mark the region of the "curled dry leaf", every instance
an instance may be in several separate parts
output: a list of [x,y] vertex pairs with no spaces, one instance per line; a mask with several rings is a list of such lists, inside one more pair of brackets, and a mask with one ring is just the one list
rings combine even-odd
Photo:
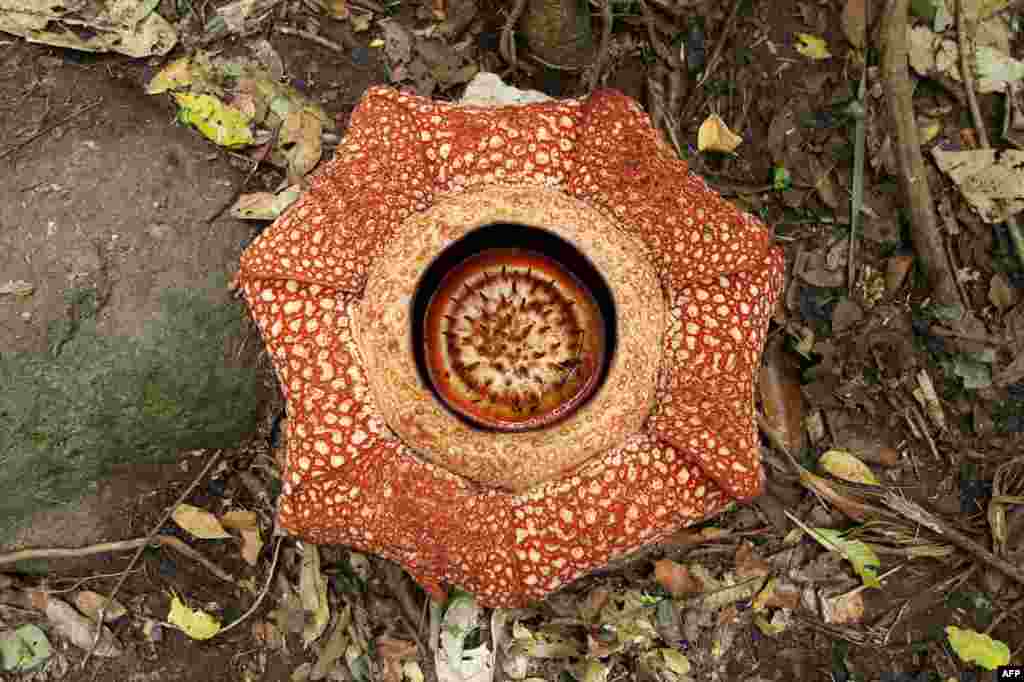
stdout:
[[797,454],[804,449],[805,434],[803,427],[806,407],[800,384],[800,371],[799,364],[784,348],[784,341],[782,337],[776,337],[769,342],[765,350],[760,376],[759,388],[766,421],[780,436],[791,454]]
[[291,185],[297,183],[307,174],[312,171],[320,160],[322,153],[321,139],[323,128],[320,118],[311,112],[304,109],[290,112],[286,117],[279,133],[278,146],[283,152],[288,164],[288,174]]
[[687,566],[668,559],[662,559],[655,563],[655,580],[674,597],[678,598],[683,596],[702,593],[704,589],[704,583],[690,572]]
[[742,143],[743,138],[731,131],[718,114],[712,112],[704,121],[698,129],[698,150],[726,153],[732,153]]

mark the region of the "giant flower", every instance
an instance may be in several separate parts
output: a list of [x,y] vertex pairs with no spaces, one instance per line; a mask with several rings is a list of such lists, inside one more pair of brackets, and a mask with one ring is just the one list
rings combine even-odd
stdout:
[[364,94],[334,159],[318,172],[306,193],[245,251],[237,280],[256,319],[287,401],[288,425],[279,524],[301,540],[352,546],[399,562],[437,599],[449,584],[474,592],[485,606],[514,606],[537,599],[616,558],[758,494],[763,480],[754,420],[754,381],[771,311],[782,288],[783,258],[763,223],[722,199],[675,157],[635,101],[608,89],[580,99],[497,107],[454,105],[375,86]]

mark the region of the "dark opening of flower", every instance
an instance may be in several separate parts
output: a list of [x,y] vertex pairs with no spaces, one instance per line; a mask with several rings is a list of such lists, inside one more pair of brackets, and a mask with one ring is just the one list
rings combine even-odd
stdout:
[[[608,337],[614,338],[614,313],[607,287],[591,264],[572,247],[549,233],[526,226],[487,226],[454,244],[429,268],[419,288],[413,316],[414,325],[422,324],[423,342],[413,341],[417,351],[422,347],[423,363],[432,388],[452,411],[482,428],[511,431],[545,427],[567,416],[591,397],[607,371]],[[462,254],[486,242],[517,245],[485,247],[455,263]],[[599,291],[600,299],[591,292],[588,281]]]

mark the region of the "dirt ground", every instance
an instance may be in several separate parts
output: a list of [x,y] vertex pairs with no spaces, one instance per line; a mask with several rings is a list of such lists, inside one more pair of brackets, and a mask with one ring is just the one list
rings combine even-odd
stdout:
[[[765,359],[791,414],[774,423],[778,429],[824,414],[830,435],[797,451],[809,467],[822,451],[855,441],[882,461],[895,452],[899,460],[874,470],[991,550],[985,511],[996,469],[1021,453],[1021,384],[967,390],[943,361],[965,351],[955,339],[930,333],[917,312],[930,295],[909,237],[898,183],[882,169],[867,172],[858,263],[874,276],[849,292],[842,279],[850,215],[851,127],[834,115],[855,93],[861,68],[849,52],[839,18],[846,2],[744,2],[716,70],[679,123],[681,146],[693,169],[724,194],[765,218],[787,251],[787,263],[812,262],[802,274],[791,271],[775,337],[786,349]],[[144,94],[144,86],[169,58],[135,59],[34,45],[0,32],[0,283],[22,279],[35,286],[31,297],[0,298],[0,352],[46,349],[46,330],[68,313],[65,290],[86,284],[106,293],[100,328],[111,334],[135,334],[154,314],[161,289],[200,283],[209,273],[231,273],[245,244],[267,223],[238,221],[222,212],[248,171],[248,162],[176,123],[169,99]],[[880,589],[864,591],[864,613],[851,623],[827,624],[798,612],[783,633],[767,635],[746,606],[685,620],[679,646],[696,664],[693,679],[836,680],[989,679],[953,656],[942,629],[949,624],[984,631],[1007,644],[1017,665],[1024,640],[1024,587],[970,553],[955,548],[939,558],[911,558],[900,548],[882,556],[882,572],[899,567]],[[268,541],[254,567],[243,561],[234,542],[188,541],[239,582],[231,585],[174,552],[147,550],[119,594],[132,615],[112,625],[126,652],[117,658],[93,659],[83,671],[81,651],[54,637],[61,661],[34,675],[0,674],[0,679],[132,680],[301,680],[318,654],[292,633],[283,646],[260,638],[258,627],[279,607],[277,586],[244,626],[204,643],[167,627],[156,637],[142,625],[164,619],[171,591],[230,622],[249,608],[269,569],[274,543]],[[775,449],[770,499],[709,522],[732,533],[695,545],[692,534],[674,538],[638,559],[571,586],[561,597],[582,602],[600,587],[657,589],[652,560],[663,557],[728,570],[742,538],[749,537],[777,573],[804,566],[817,593],[850,584],[848,565],[823,559],[807,538],[794,550],[781,540],[793,527],[783,508],[815,527],[843,527],[846,517],[801,487]],[[4,551],[22,547],[66,547],[144,537],[212,455],[193,451],[171,465],[125,466],[73,509],[43,513]],[[344,130],[351,108],[369,85],[390,82],[385,51],[371,47],[381,28],[354,33],[341,21],[323,20],[319,32],[344,51],[269,30],[262,32],[282,58],[287,79],[319,102]],[[966,277],[962,285],[986,339],[999,336],[999,362],[1006,364],[1022,346],[1022,271],[1006,254],[1006,237],[961,208],[948,181],[932,169],[935,196],[952,196],[962,227],[949,246]],[[217,513],[230,508],[254,509],[269,528],[274,491],[253,483],[255,473],[273,467],[272,429],[283,406],[263,358],[260,432],[222,455],[221,462],[186,501]],[[130,551],[85,558],[19,563],[16,580],[57,590],[110,590]],[[361,598],[370,637],[411,637],[398,615],[423,596],[373,559]],[[652,55],[639,47],[613,54],[602,81],[648,104]],[[502,71],[497,38],[507,10],[502,3],[481,2],[470,29],[480,66]],[[907,415],[917,408],[907,389],[922,368],[931,373],[950,424],[941,433]],[[700,19],[710,54],[733,4],[704,2],[662,17],[682,34]],[[559,96],[577,96],[586,90],[581,74],[540,68],[510,75],[509,83]],[[745,138],[735,156],[696,152],[697,126],[713,110]],[[940,112],[944,136],[955,136],[971,121],[961,100],[934,86],[918,96],[920,108]],[[792,47],[799,32],[820,36],[834,49],[829,60],[807,61]],[[628,3],[615,34],[642,44],[647,34],[636,3]],[[346,552],[326,547],[323,560],[336,590],[345,582]],[[1011,518],[1008,560],[1021,565],[1024,530]],[[306,4],[288,3],[266,23],[301,23]],[[260,170],[245,190],[275,189],[283,175],[276,170]],[[401,3],[395,18],[412,28],[430,25],[411,3]],[[0,606],[0,628],[31,620],[22,609]],[[612,679],[641,678],[633,664],[615,655]],[[299,555],[290,547],[283,552],[280,572],[295,577]],[[992,279],[1006,281],[1010,304],[991,302]],[[795,338],[813,330],[813,348],[803,356],[793,350]],[[339,666],[329,679],[370,679],[351,667]],[[772,170],[782,165],[792,174],[791,186],[776,186]],[[720,645],[723,631],[729,635],[722,661],[701,653]],[[910,275],[886,289],[885,275],[902,267]],[[246,40],[229,38],[209,46],[231,51]],[[871,105],[885,137],[881,99]],[[433,676],[431,657],[421,652],[422,669]],[[561,615],[558,599],[541,616]],[[258,338],[251,328],[247,342],[257,351]],[[433,95],[455,98],[457,86]],[[999,105],[984,97],[986,112]],[[185,536],[171,523],[165,532]],[[777,444],[766,436],[766,454]]]

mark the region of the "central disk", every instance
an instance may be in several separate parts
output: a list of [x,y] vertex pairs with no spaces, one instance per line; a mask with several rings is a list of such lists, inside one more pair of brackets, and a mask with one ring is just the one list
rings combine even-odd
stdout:
[[566,416],[586,401],[598,386],[605,355],[605,324],[600,307],[587,287],[560,263],[540,253],[516,248],[487,249],[464,260],[446,274],[428,302],[424,323],[425,358],[428,375],[438,395],[454,412],[486,428],[511,432],[544,427]]

